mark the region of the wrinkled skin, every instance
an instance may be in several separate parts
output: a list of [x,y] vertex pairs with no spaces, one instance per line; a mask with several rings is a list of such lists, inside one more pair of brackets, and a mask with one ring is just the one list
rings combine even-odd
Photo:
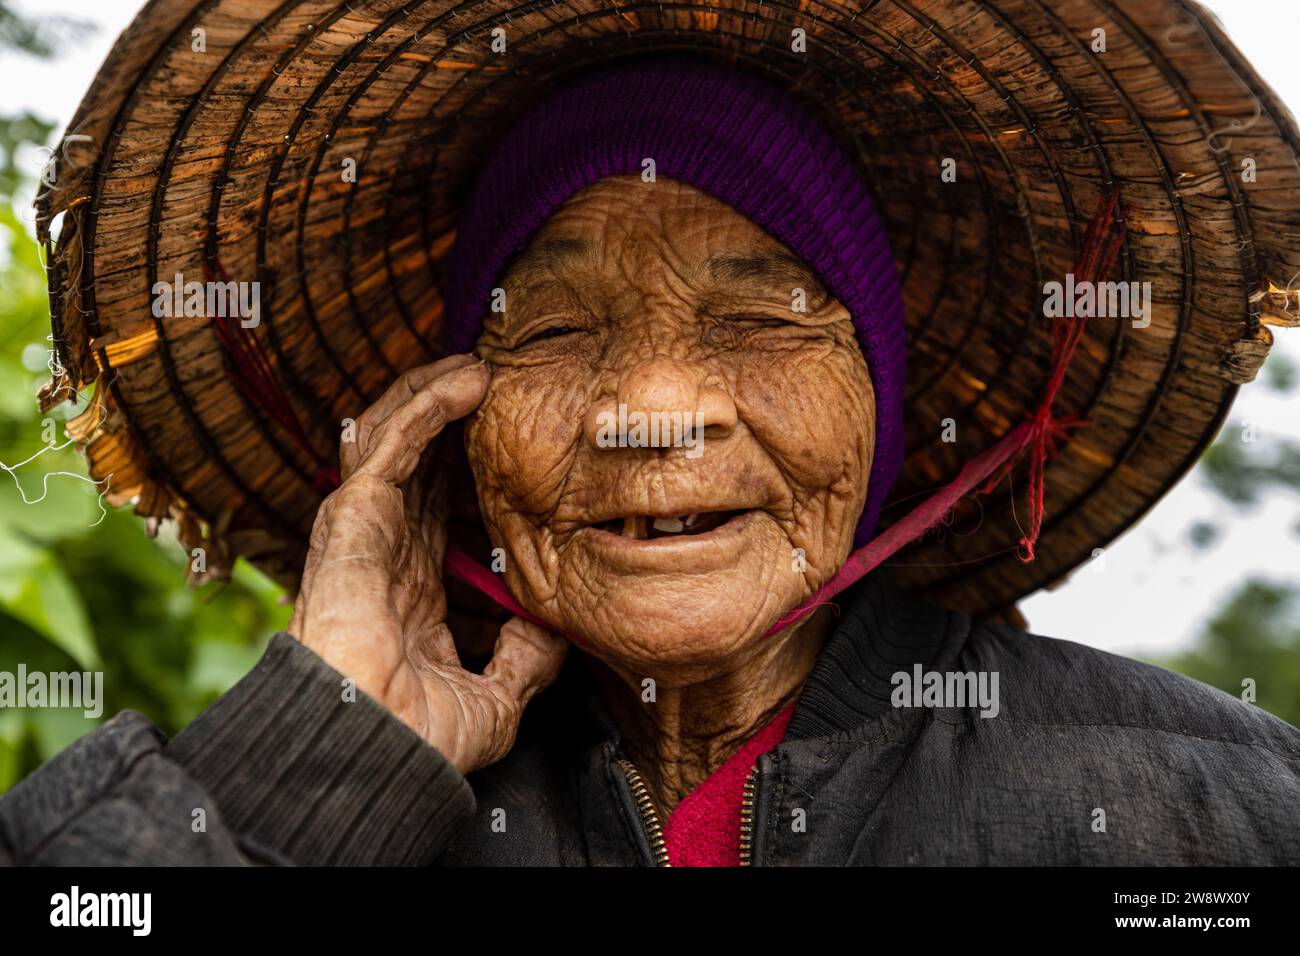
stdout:
[[[411,482],[422,449],[446,420],[468,414],[466,444],[486,525],[494,544],[504,549],[507,585],[529,611],[580,638],[629,750],[662,810],[668,810],[797,693],[818,655],[829,621],[823,612],[768,639],[761,635],[783,612],[800,603],[844,561],[864,501],[874,439],[872,385],[847,312],[785,248],[732,208],[684,184],[619,176],[591,185],[549,218],[503,278],[506,309],[488,314],[476,351],[487,367],[460,356],[409,374],[360,420],[357,448],[344,451],[346,481],[321,510],[292,631],[345,673],[375,672],[359,684],[467,770],[506,753],[526,699],[555,677],[565,644],[553,634],[515,618],[503,628],[493,664],[481,678],[455,666],[439,575],[443,542],[436,507]],[[671,447],[671,434],[657,447],[611,446],[600,415],[625,412],[703,414],[700,448]],[[627,516],[660,517],[731,511],[743,513],[710,532],[634,540],[618,532]],[[381,566],[367,586],[326,593],[317,582],[329,566],[351,576],[366,562]],[[334,636],[358,618],[370,620],[345,642]],[[806,290],[806,312],[793,309],[795,287]],[[403,467],[368,466],[386,453]],[[646,678],[654,680],[655,702],[643,699]],[[390,649],[374,664],[376,641]]]

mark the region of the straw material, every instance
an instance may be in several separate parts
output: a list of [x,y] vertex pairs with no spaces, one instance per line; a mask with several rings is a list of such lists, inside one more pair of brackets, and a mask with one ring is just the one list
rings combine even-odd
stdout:
[[[1043,316],[1043,286],[1070,271],[1090,216],[1109,187],[1118,190],[1128,232],[1113,279],[1153,283],[1152,323],[1141,330],[1120,319],[1091,319],[1056,401],[1058,413],[1087,419],[1046,468],[1046,516],[1034,563],[1017,559],[1025,473],[957,509],[950,524],[897,556],[902,582],[971,612],[996,612],[1070,571],[1142,516],[1195,462],[1222,423],[1239,384],[1252,379],[1272,342],[1267,324],[1295,324],[1300,251],[1300,140],[1293,120],[1213,22],[1196,4],[1163,0],[1035,0],[685,3],[497,2],[154,0],[120,38],[68,129],[55,184],[37,200],[50,258],[53,326],[62,372],[42,394],[47,405],[97,382],[95,405],[71,424],[109,498],[151,519],[178,518],[185,546],[207,548],[208,574],[222,575],[241,554],[292,586],[321,494],[319,457],[333,459],[343,420],[357,417],[402,370],[438,356],[441,281],[461,199],[485,151],[525,109],[568,77],[603,61],[665,49],[712,57],[778,82],[821,118],[860,165],[888,223],[905,290],[909,322],[908,454],[885,525],[1018,425],[1042,394],[1049,371],[1053,321]],[[307,439],[307,448],[235,384],[211,317],[154,318],[151,289],[179,273],[198,282],[219,276],[261,283],[261,325],[253,331]],[[471,551],[485,546],[469,503],[453,532]],[[956,182],[943,181],[943,160],[955,159]],[[492,50],[494,28],[504,30],[506,53]],[[791,49],[801,29],[807,52]]]

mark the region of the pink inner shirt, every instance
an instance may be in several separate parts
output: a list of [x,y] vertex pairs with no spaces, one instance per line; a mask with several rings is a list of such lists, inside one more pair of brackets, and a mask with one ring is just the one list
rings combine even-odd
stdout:
[[796,703],[792,702],[758,731],[737,752],[686,796],[671,813],[664,828],[664,838],[670,862],[674,866],[702,866],[735,867],[740,863],[740,825],[745,781],[758,758],[782,742]]

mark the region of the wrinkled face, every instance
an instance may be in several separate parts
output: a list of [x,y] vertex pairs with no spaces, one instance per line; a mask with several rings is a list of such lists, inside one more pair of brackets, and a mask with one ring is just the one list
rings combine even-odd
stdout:
[[575,196],[546,222],[504,277],[504,309],[488,314],[477,351],[494,370],[487,396],[467,427],[467,445],[486,525],[495,545],[505,549],[507,584],[529,610],[588,641],[596,655],[634,666],[702,668],[740,652],[835,571],[847,555],[865,495],[873,448],[874,393],[847,311],[787,249],[726,204],[682,183],[627,176],[602,180]]

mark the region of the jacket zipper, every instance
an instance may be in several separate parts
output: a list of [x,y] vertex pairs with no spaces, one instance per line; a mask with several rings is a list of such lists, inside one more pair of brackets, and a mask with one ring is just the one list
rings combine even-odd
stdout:
[[740,829],[740,851],[739,866],[744,867],[749,867],[753,865],[753,819],[755,810],[758,775],[758,766],[756,762],[747,776],[743,791],[742,799]]
[[[649,842],[656,867],[671,867],[661,821],[642,776],[632,763],[625,759],[620,759],[618,763],[628,782],[636,807]],[[753,820],[755,809],[758,774],[758,766],[756,762],[747,776],[742,795],[740,830],[740,842],[739,865],[743,867],[753,866]]]
[[649,841],[655,865],[659,867],[672,867],[665,843],[662,824],[641,774],[628,760],[621,758],[618,762],[626,777],[639,815]]

